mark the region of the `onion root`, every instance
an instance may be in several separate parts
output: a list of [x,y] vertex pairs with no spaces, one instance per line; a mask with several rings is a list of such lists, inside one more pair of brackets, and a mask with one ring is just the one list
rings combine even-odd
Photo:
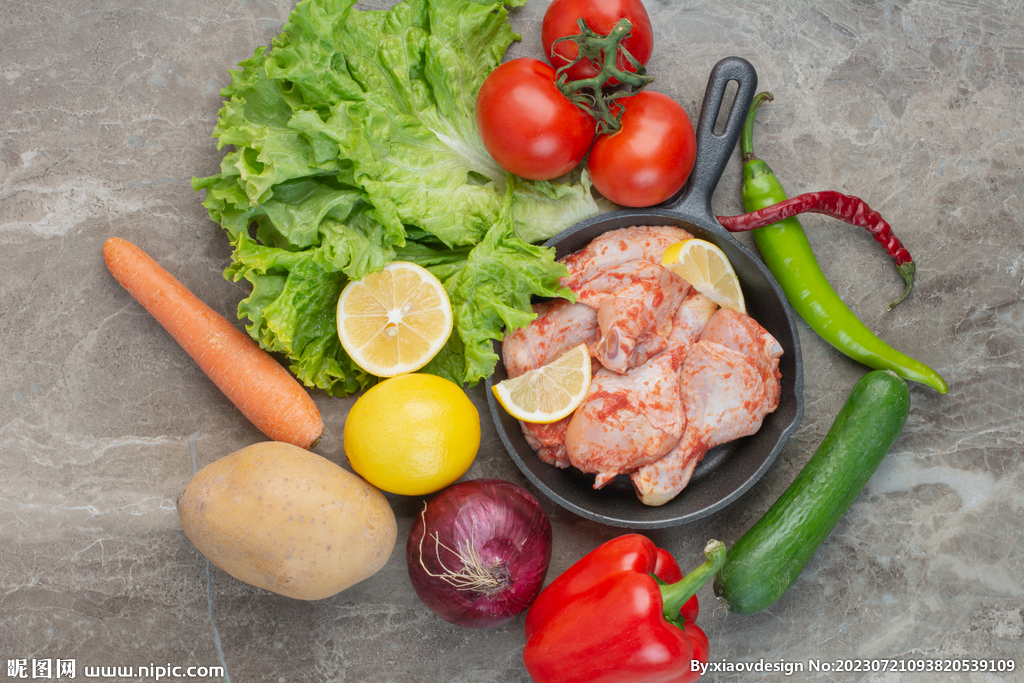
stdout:
[[[501,563],[486,566],[477,548],[473,537],[459,544],[458,551],[441,542],[436,531],[431,533],[435,547],[435,556],[439,564],[444,571],[440,573],[432,573],[423,560],[423,541],[426,536],[426,521],[427,501],[420,514],[424,524],[424,533],[419,542],[420,565],[427,575],[442,580],[458,590],[474,592],[492,597],[512,585],[513,581],[507,568]],[[449,569],[441,558],[442,550],[454,555],[463,566],[458,570]]]

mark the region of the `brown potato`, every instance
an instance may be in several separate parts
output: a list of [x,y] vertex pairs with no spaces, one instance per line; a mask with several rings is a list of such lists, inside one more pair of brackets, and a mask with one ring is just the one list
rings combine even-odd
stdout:
[[394,513],[383,494],[360,478],[320,456],[286,443],[268,442],[248,446],[202,468],[187,485],[177,504],[183,531],[205,557],[223,571],[244,582],[291,598],[314,600],[329,597],[376,573],[387,561],[396,543],[397,529]]

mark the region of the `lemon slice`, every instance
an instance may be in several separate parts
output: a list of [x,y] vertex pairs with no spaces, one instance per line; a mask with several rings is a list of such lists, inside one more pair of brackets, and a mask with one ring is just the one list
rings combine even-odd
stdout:
[[725,253],[719,248],[708,241],[697,239],[688,239],[674,244],[667,249],[663,255],[661,265],[671,270],[691,284],[696,290],[720,306],[741,313],[746,313],[744,297],[738,278]]
[[546,424],[555,422],[571,414],[584,400],[591,381],[591,360],[586,344],[582,344],[567,352],[551,363],[527,372],[518,377],[502,381],[492,387],[496,399],[513,417],[531,423]]
[[350,282],[344,289],[338,301],[337,314],[338,335],[343,348],[361,368],[378,377],[390,377],[418,370],[433,358],[449,338],[453,324],[451,306],[446,292],[438,279],[421,266],[406,262],[391,262],[381,271]]

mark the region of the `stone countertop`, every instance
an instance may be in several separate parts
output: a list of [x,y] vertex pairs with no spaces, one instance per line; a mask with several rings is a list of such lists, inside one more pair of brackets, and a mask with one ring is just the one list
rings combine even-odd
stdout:
[[[181,532],[174,502],[196,468],[262,438],[152,319],[109,277],[100,247],[112,235],[135,241],[220,312],[230,316],[246,290],[221,276],[231,253],[220,228],[209,220],[188,180],[216,172],[221,156],[210,136],[230,69],[278,33],[294,4],[286,0],[163,1],[5,0],[0,6],[0,350],[0,657],[10,662],[75,659],[79,678],[91,666],[224,666],[231,681],[525,682],[523,616],[496,630],[465,630],[438,619],[420,603],[407,580],[403,543],[422,500],[389,496],[399,522],[399,545],[382,572],[328,600],[303,603],[253,588],[210,566]],[[817,215],[802,220],[823,268],[841,296],[879,336],[942,372],[951,387],[947,396],[913,385],[911,417],[891,453],[786,596],[762,614],[739,617],[717,607],[709,585],[700,594],[713,663],[785,664],[862,660],[1014,659],[1015,673],[802,673],[789,681],[1024,681],[1023,362],[1024,174],[1024,14],[1017,2],[768,2],[647,0],[656,33],[652,86],[675,97],[696,120],[709,70],[723,55],[745,56],[776,99],[758,117],[758,150],[792,194],[828,188],[863,197],[890,222],[918,262],[918,283],[910,299],[886,313],[901,284],[889,260],[865,232]],[[806,408],[802,425],[764,477],[740,500],[708,519],[646,534],[688,566],[697,564],[707,538],[733,543],[785,489],[816,448],[863,368],[835,351],[800,322]],[[624,532],[573,515],[539,496],[555,527],[550,580],[597,544]],[[467,390],[480,410],[484,440],[468,477],[498,477],[527,485],[496,437],[482,385]],[[351,400],[315,394],[327,431],[316,452],[346,466],[340,435]],[[548,2],[532,0],[510,16],[523,38],[508,54],[540,56],[539,25]],[[712,200],[716,214],[741,213],[739,153],[735,154]],[[785,674],[718,672],[703,679],[716,682],[782,680]]]

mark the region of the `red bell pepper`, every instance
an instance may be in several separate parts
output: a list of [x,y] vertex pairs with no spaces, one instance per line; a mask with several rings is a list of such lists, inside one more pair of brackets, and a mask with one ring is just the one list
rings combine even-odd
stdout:
[[526,644],[522,659],[534,683],[690,683],[700,677],[700,668],[691,665],[691,661],[708,662],[708,638],[695,623],[699,608],[694,594],[716,573],[726,559],[725,545],[711,540],[703,551],[708,560],[684,578],[673,556],[642,535],[628,534],[612,539],[593,550],[553,581],[537,598],[526,615]]

